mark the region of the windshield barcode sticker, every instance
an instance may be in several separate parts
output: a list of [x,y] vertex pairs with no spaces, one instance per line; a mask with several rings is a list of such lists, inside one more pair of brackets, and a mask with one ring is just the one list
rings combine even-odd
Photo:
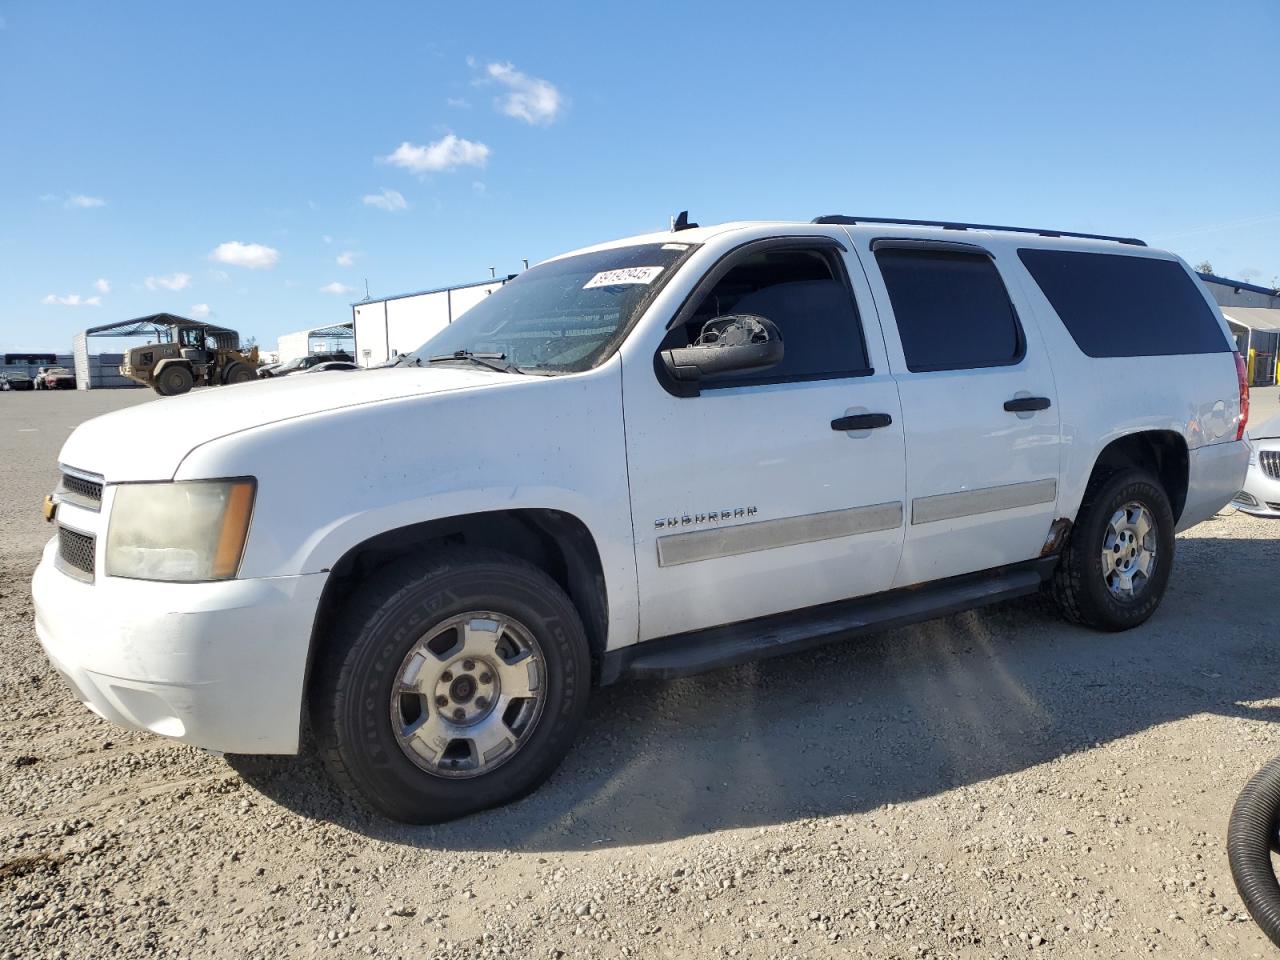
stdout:
[[631,284],[649,284],[663,271],[664,267],[658,266],[643,266],[610,270],[597,273],[584,285],[583,289],[589,289],[609,286]]

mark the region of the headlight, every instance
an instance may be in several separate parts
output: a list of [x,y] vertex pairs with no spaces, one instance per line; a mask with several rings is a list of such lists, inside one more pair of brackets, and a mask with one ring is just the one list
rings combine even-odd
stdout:
[[253,479],[228,480],[122,484],[115,488],[106,545],[106,575],[158,581],[193,582],[234,578],[240,562],[250,522],[256,485]]

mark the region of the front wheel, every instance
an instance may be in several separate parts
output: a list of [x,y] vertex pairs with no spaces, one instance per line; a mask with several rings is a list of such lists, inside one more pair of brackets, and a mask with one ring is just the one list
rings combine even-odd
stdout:
[[1168,498],[1161,484],[1146,471],[1128,468],[1089,486],[1052,584],[1053,595],[1068,619],[1102,630],[1119,631],[1138,626],[1152,615],[1163,598],[1172,567],[1175,544],[1175,522]]
[[228,365],[223,374],[223,383],[228,385],[248,382],[255,379],[254,371],[246,363],[235,361]]
[[587,705],[591,663],[584,629],[573,603],[548,575],[528,563],[498,552],[457,548],[414,566],[395,565],[358,591],[321,653],[310,695],[312,722],[321,756],[338,784],[384,815],[406,823],[440,822],[518,799],[545,780],[568,752]]

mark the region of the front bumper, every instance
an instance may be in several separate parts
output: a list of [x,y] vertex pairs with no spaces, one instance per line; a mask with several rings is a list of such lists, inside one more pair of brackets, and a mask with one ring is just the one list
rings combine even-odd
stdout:
[[289,754],[297,752],[307,662],[313,622],[327,574],[189,584],[158,583],[99,576],[95,583],[84,583],[56,569],[57,539],[49,543],[33,579],[36,633],[53,666],[63,675],[77,697],[96,713],[117,725],[149,731],[215,751],[252,754]]
[[1254,463],[1249,466],[1248,471],[1240,492],[1231,503],[1239,510],[1256,516],[1280,518],[1280,478],[1270,478],[1259,464]]

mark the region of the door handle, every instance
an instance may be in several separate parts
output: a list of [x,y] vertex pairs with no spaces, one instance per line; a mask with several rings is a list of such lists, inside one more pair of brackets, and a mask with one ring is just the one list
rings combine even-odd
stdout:
[[840,417],[831,421],[831,428],[835,431],[851,431],[873,429],[889,426],[892,422],[892,418],[889,414],[881,413],[866,413]]
[[1046,397],[1019,397],[1007,401],[1002,405],[1005,411],[1018,413],[1038,411],[1048,409],[1051,405],[1050,399]]

